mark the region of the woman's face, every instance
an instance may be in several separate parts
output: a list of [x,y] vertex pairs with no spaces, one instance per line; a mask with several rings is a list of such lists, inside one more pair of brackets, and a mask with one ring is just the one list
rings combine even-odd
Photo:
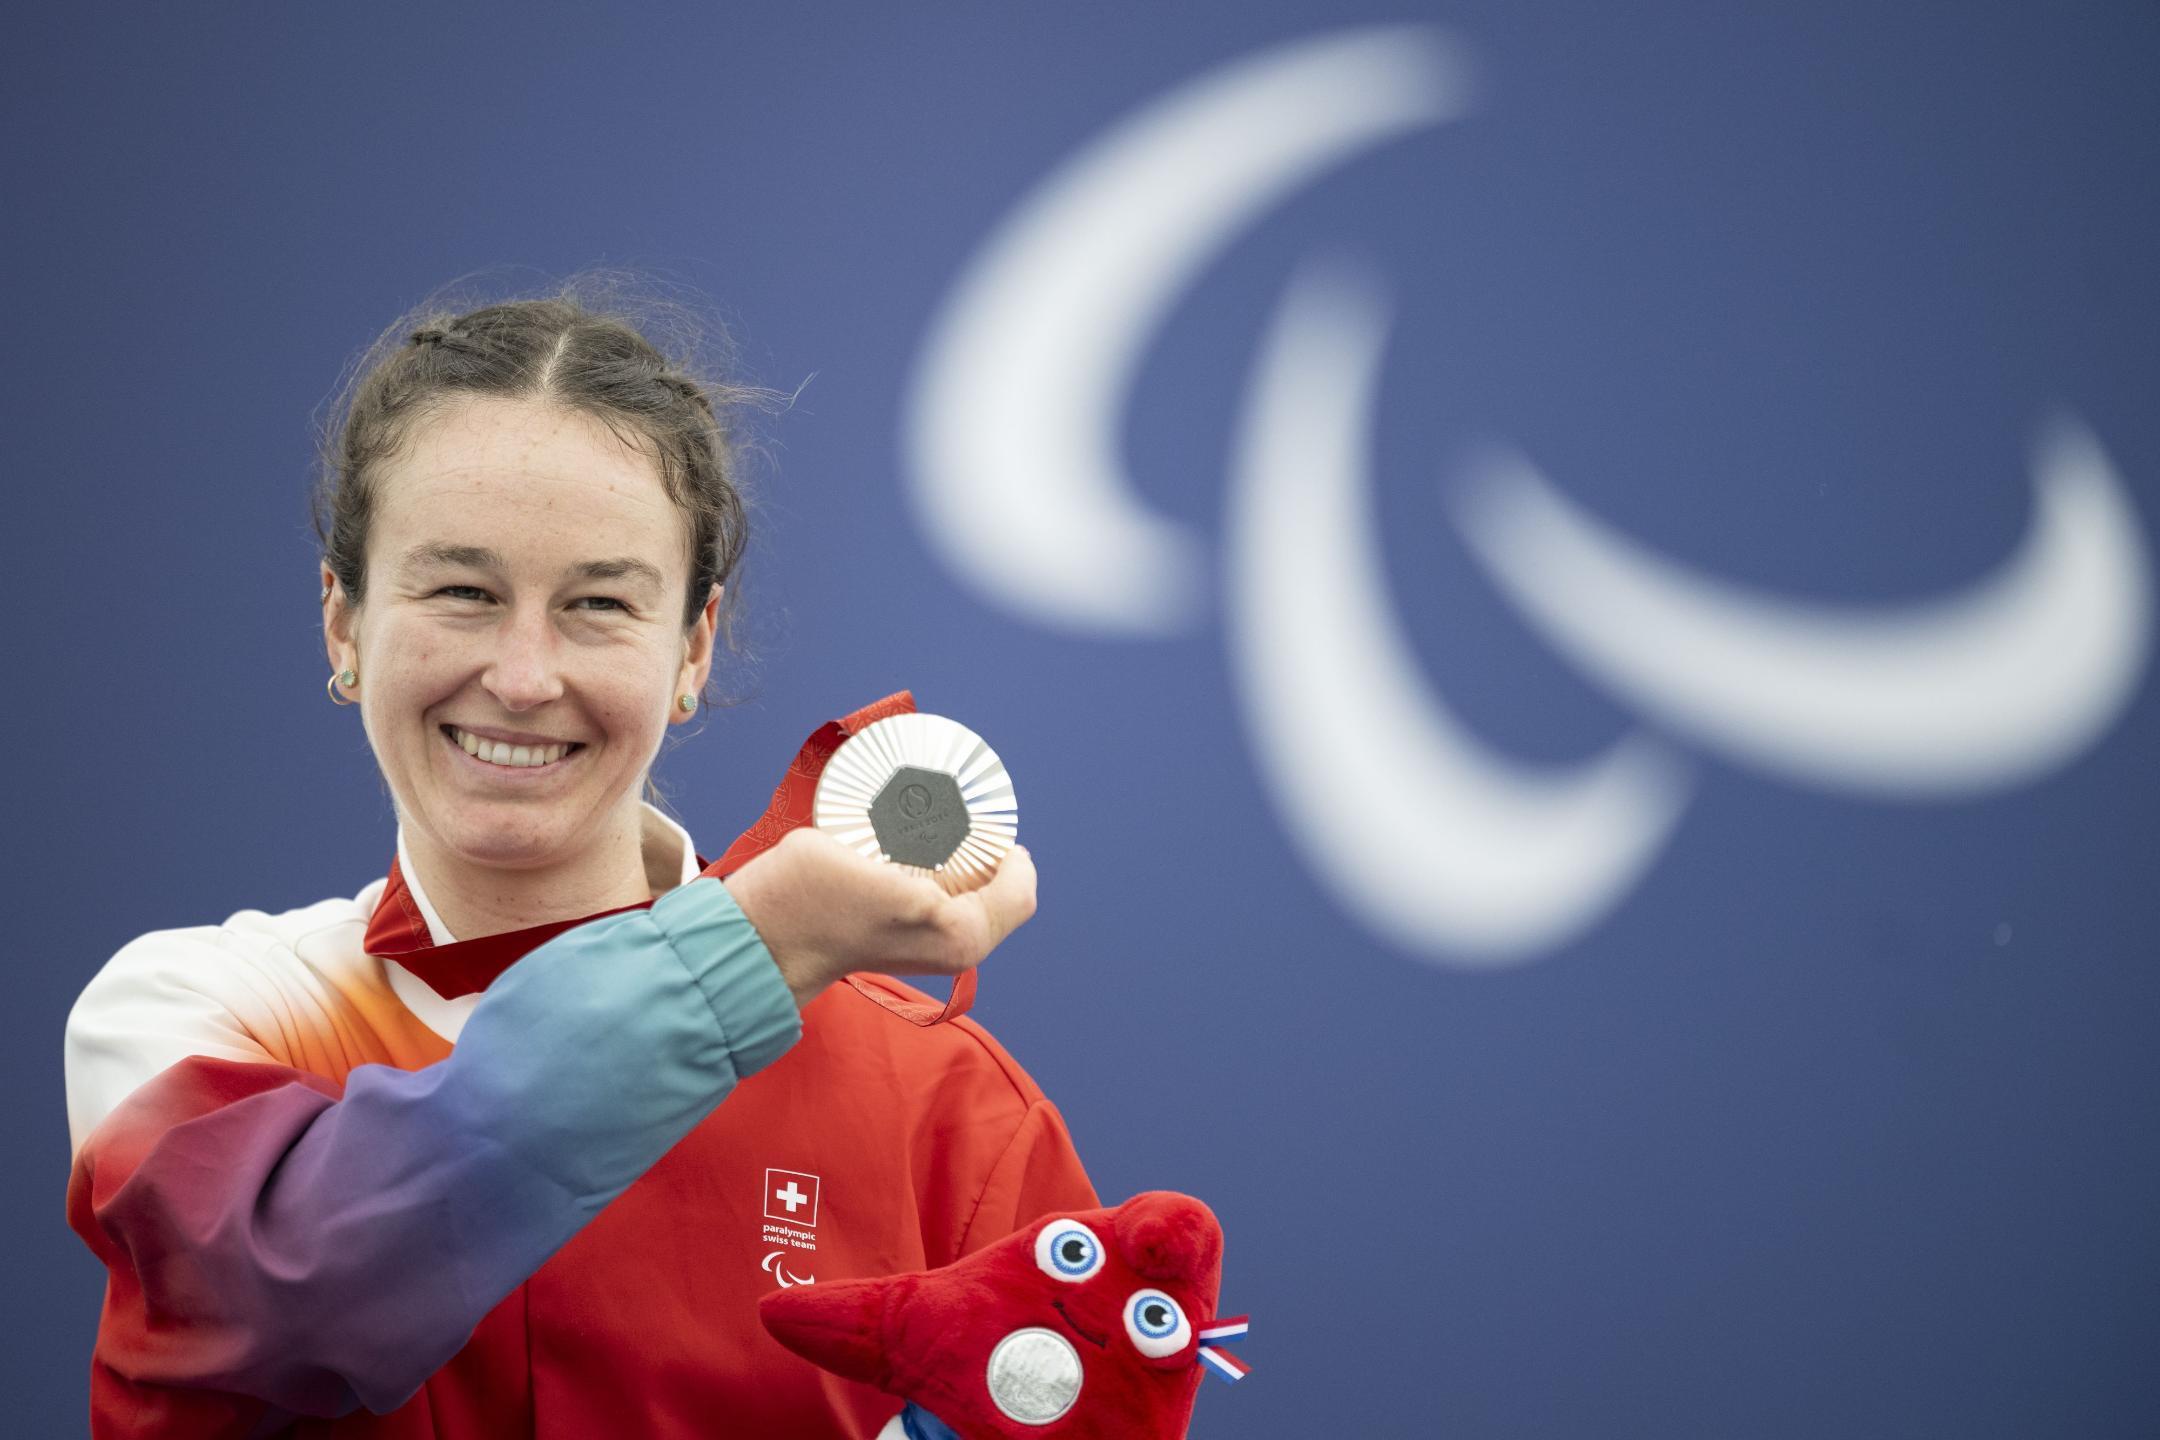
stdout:
[[576,863],[609,842],[635,835],[640,787],[669,722],[686,719],[674,697],[700,692],[709,668],[718,588],[688,631],[680,619],[690,563],[687,521],[665,490],[658,468],[589,416],[533,402],[474,397],[424,423],[377,476],[364,604],[354,608],[336,587],[325,611],[331,665],[356,669],[361,718],[405,825],[473,864],[521,870]]

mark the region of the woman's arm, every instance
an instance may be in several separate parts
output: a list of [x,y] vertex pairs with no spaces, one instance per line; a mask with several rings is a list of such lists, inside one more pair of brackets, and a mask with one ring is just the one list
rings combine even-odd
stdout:
[[[801,1032],[797,1006],[850,970],[953,974],[972,967],[1035,911],[1035,868],[1017,845],[982,888],[954,897],[929,880],[861,857],[816,831],[795,830],[726,878],[694,880],[643,910],[593,920],[535,949],[496,981],[472,1011],[450,1058],[416,1072],[362,1064],[343,1086],[278,1065],[191,1054],[140,1084],[100,1120],[101,1102],[78,1096],[78,1055],[116,1075],[113,1029],[87,993],[70,1019],[70,1112],[93,1124],[70,1177],[69,1222],[110,1268],[94,1374],[93,1411],[103,1375],[144,1392],[121,1398],[128,1413],[162,1414],[189,1390],[222,1417],[238,1395],[311,1416],[395,1408],[461,1347],[484,1315],[715,1107],[739,1080],[783,1052]],[[188,1434],[239,1433],[208,1418]],[[177,1426],[153,1420],[140,1433],[179,1436]]]
[[[85,1141],[70,1181],[69,1221],[113,1271],[98,1358],[129,1381],[239,1392],[299,1415],[394,1409],[458,1350],[482,1317],[722,1101],[737,1081],[778,1057],[801,1033],[795,998],[756,930],[720,881],[700,878],[641,910],[595,920],[542,945],[501,976],[473,1011],[450,1057],[417,1072],[367,1064],[352,1071],[340,1097],[327,1082],[280,1067],[201,1057],[181,1061],[132,1093]],[[71,1023],[95,1031],[98,1017],[79,1008]]]

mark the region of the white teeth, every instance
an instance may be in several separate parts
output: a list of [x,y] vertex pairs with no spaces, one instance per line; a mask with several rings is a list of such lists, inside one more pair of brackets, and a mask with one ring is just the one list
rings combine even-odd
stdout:
[[540,746],[511,745],[505,742],[491,741],[477,737],[456,727],[450,727],[455,740],[467,753],[483,761],[512,768],[532,768],[551,764],[565,756],[571,748],[570,744],[563,743]]

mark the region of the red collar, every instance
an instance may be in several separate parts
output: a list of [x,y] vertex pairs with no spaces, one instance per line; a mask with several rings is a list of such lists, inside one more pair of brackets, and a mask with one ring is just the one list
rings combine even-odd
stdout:
[[385,889],[371,919],[363,942],[367,954],[395,960],[446,1000],[482,991],[515,961],[545,941],[589,919],[627,909],[645,908],[652,902],[488,936],[437,946],[397,862],[393,857]]
[[[368,954],[397,961],[445,999],[481,992],[516,960],[561,932],[605,914],[645,908],[653,902],[437,946],[394,857],[384,891],[367,928],[363,947]],[[775,844],[787,831],[812,823],[816,783],[828,759],[851,734],[874,721],[915,710],[911,692],[901,690],[818,728],[803,744],[762,816],[714,862],[700,861],[702,875],[724,878]],[[847,983],[879,1004],[917,1024],[930,1024],[961,1015],[972,1002],[976,980],[971,970],[956,979],[951,999],[942,1005],[900,991],[882,977],[848,976]]]

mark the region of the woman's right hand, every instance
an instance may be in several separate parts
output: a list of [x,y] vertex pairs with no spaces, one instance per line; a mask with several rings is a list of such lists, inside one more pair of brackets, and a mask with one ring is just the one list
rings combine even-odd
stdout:
[[865,857],[814,827],[799,827],[726,878],[725,885],[774,958],[801,1008],[833,981],[858,970],[901,975],[955,975],[979,964],[1000,941],[1031,917],[1035,909],[1036,873],[1027,849],[1016,844],[984,885],[960,894],[950,894],[926,875]]

